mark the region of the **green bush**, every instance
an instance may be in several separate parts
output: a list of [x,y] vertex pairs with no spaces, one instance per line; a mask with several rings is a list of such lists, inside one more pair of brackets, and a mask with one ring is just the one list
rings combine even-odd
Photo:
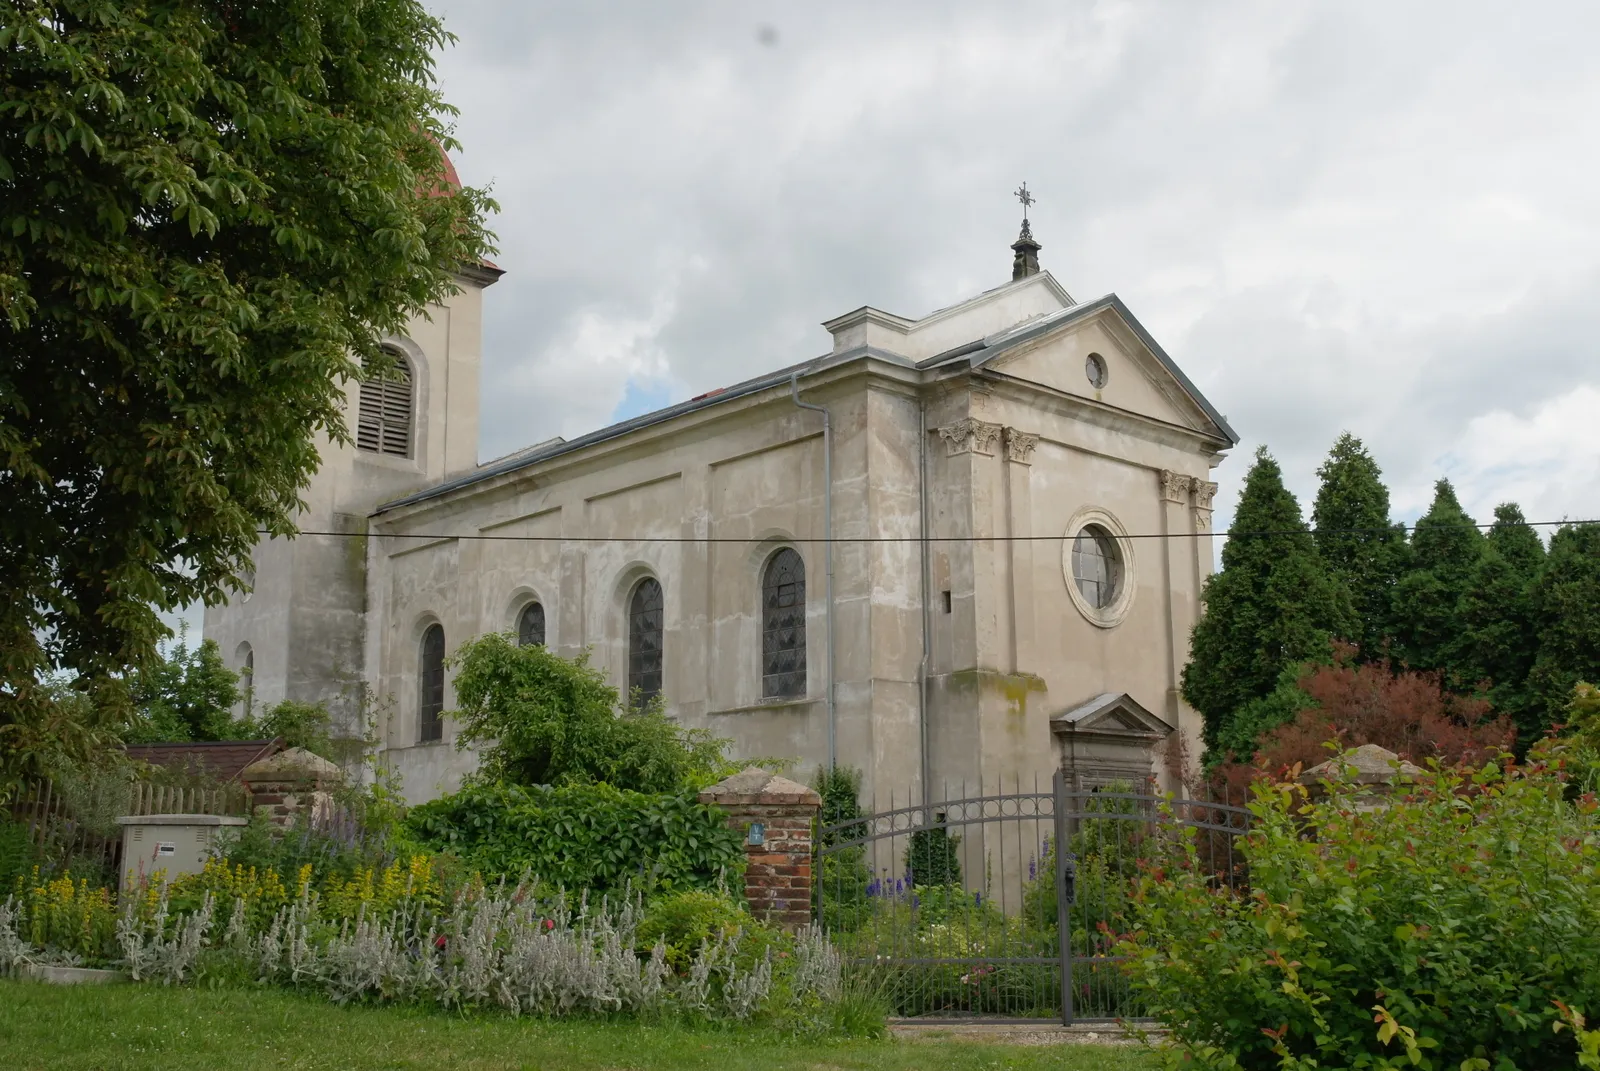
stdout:
[[1334,785],[1327,796],[1310,802],[1299,786],[1258,784],[1251,808],[1257,823],[1241,843],[1253,886],[1245,896],[1213,882],[1189,836],[1142,879],[1137,894],[1137,926],[1118,947],[1129,956],[1134,986],[1171,1030],[1189,1066],[1212,1068],[1416,1068],[1479,1071],[1577,1066],[1577,1048],[1571,1032],[1555,1032],[1564,1012],[1556,1001],[1592,1017],[1600,1010],[1600,826],[1593,797],[1568,802],[1560,776],[1539,768],[1503,771],[1491,763],[1475,774],[1439,770],[1377,809],[1348,785]]
[[507,635],[486,635],[465,643],[454,656],[454,689],[461,709],[449,713],[463,725],[457,736],[458,747],[483,744],[477,781],[529,786],[604,783],[640,792],[672,792],[705,787],[738,770],[724,754],[726,742],[702,730],[686,729],[661,714],[659,702],[634,713],[600,671],[589,665],[585,655],[566,660],[540,645],[519,646]]
[[907,881],[918,886],[962,885],[962,877],[958,851],[961,838],[950,834],[947,828],[939,826],[915,830],[911,835],[905,859]]
[[604,785],[577,785],[558,788],[471,784],[458,793],[413,808],[403,824],[403,835],[423,848],[455,853],[490,880],[503,876],[514,881],[526,874],[546,883],[598,893],[626,888],[666,892],[739,883],[745,859],[741,835],[728,827],[725,814],[687,794],[642,794]]
[[850,827],[835,833],[822,832],[830,826],[863,818],[859,798],[862,776],[861,770],[846,766],[820,767],[811,784],[823,801],[817,822],[815,843],[827,853],[818,855],[813,896],[814,913],[829,934],[852,929],[871,913],[867,892],[871,879],[864,848],[859,845],[838,846],[841,836],[845,842],[858,839],[865,831],[858,827]]
[[702,889],[691,889],[658,898],[651,903],[636,932],[636,948],[643,954],[648,954],[659,940],[665,944],[668,964],[679,974],[687,970],[699,949],[707,942],[760,926],[736,900],[724,893]]
[[11,889],[19,880],[30,874],[37,861],[34,846],[27,827],[0,812],[0,896]]

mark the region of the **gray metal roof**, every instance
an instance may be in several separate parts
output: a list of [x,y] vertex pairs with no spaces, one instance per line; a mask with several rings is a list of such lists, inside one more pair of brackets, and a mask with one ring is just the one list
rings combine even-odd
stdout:
[[831,353],[770,372],[758,377],[702,394],[683,402],[611,425],[571,440],[553,441],[545,448],[531,448],[517,452],[466,473],[378,506],[372,515],[421,502],[600,443],[721,403],[750,395],[785,383],[794,375],[806,376],[863,357],[872,357],[909,367],[912,363],[902,356],[869,346],[861,346],[839,353]]
[[529,447],[466,473],[381,505],[373,511],[373,515],[424,501],[703,409],[778,386],[797,374],[804,377],[860,358],[871,357],[907,367],[936,370],[964,360],[971,367],[983,366],[1013,348],[1059,327],[1111,307],[1230,441],[1237,445],[1239,436],[1114,293],[1091,301],[1075,305],[988,337],[968,342],[920,362],[912,362],[902,355],[863,345],[838,353],[826,354],[608,426],[571,440],[551,441],[545,448]]

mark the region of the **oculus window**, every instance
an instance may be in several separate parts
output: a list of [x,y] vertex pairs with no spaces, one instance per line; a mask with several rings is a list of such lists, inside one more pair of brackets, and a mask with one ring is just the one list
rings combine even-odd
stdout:
[[1097,390],[1103,389],[1108,381],[1108,367],[1104,358],[1099,353],[1090,353],[1086,359],[1085,369],[1087,378],[1092,387]]
[[1071,550],[1071,570],[1073,580],[1082,599],[1091,609],[1104,611],[1113,606],[1121,592],[1123,565],[1117,541],[1104,527],[1092,524],[1081,529],[1073,539]]

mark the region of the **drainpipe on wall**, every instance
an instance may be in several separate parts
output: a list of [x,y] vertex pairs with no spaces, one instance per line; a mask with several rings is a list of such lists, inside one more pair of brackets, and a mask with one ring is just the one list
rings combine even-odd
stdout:
[[836,669],[834,605],[834,572],[831,463],[831,416],[826,407],[801,401],[798,388],[798,371],[791,374],[791,393],[794,403],[801,408],[820,412],[823,417],[824,477],[824,507],[826,596],[827,682],[827,766],[831,772],[836,766],[837,755],[836,738]]
[[927,683],[931,662],[931,641],[929,536],[926,407],[925,399],[919,397],[917,431],[919,438],[919,525],[922,656],[918,671],[918,715],[921,791],[922,804],[925,810],[931,802],[931,777],[929,747]]

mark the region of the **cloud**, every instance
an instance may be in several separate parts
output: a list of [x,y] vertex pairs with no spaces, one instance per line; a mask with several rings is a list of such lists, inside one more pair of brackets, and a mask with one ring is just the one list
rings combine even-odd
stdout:
[[1041,199],[1033,213],[1045,265],[1080,298],[1116,290],[1248,440],[1220,469],[1219,522],[1226,523],[1253,444],[1268,442],[1305,502],[1317,463],[1342,428],[1364,436],[1387,471],[1400,515],[1416,516],[1440,474],[1450,474],[1478,514],[1506,497],[1555,516],[1600,514],[1581,411],[1600,384],[1600,207],[1591,190],[1600,162],[1600,70],[1590,60],[1600,7],[1572,2],[1529,18],[1486,0],[1450,3],[1086,0],[980,5],[949,2],[592,4],[452,0],[439,8],[461,43],[440,58],[444,93],[460,110],[462,177],[495,188],[504,279],[487,293],[483,456],[606,424],[628,394],[677,399],[827,350],[819,322],[865,302],[914,316],[1005,281],[1017,219],[1009,192],[1025,178]]

